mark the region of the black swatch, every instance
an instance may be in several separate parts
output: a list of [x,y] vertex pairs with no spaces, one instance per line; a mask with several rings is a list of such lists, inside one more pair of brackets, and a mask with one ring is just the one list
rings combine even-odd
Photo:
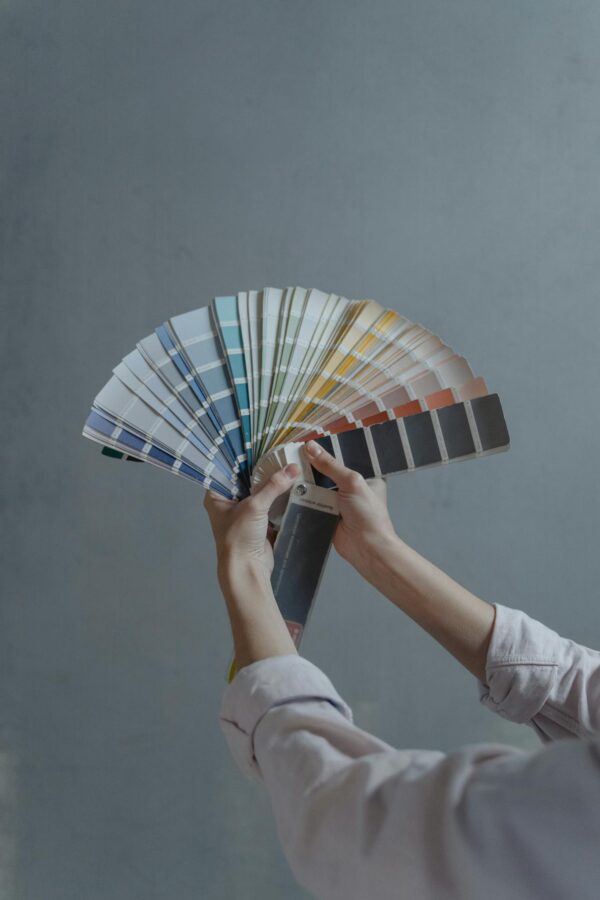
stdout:
[[441,462],[441,456],[430,412],[423,412],[403,418],[415,467],[419,467]]
[[345,466],[358,472],[366,478],[374,478],[375,472],[370,457],[369,450],[364,429],[355,429],[338,434],[338,440],[343,460]]
[[440,424],[449,459],[453,459],[475,453],[476,450],[464,405],[463,403],[456,403],[436,410]]
[[372,426],[370,430],[373,440],[382,476],[395,472],[406,470],[408,466],[398,427],[397,420],[389,420],[378,425]]
[[509,445],[510,439],[503,413],[498,394],[492,394],[470,400],[471,405],[479,434],[483,451]]
[[[320,487],[331,488],[336,486],[334,482],[331,479],[317,471],[314,467],[311,466],[315,484]],[[326,435],[316,439],[316,443],[320,445],[324,450],[332,455],[334,455],[332,440],[330,436]]]
[[291,503],[286,513],[274,549],[274,567],[271,580],[275,597],[284,619],[304,626],[306,622],[321,576],[339,518],[333,514]]

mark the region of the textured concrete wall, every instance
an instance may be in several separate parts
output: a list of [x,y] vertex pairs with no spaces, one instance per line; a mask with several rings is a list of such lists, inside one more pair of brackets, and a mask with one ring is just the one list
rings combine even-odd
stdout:
[[[92,400],[122,356],[166,317],[206,303],[212,295],[271,284],[313,286],[355,297],[370,296],[427,325],[463,353],[502,397],[513,443],[509,454],[395,478],[389,491],[393,516],[404,538],[481,597],[522,608],[582,643],[600,645],[598,606],[599,304],[600,7],[594,2],[455,0],[285,2],[113,0],[0,0],[2,372],[2,626],[0,632],[0,846],[2,900],[175,900],[302,897],[283,860],[263,789],[244,781],[228,754],[216,720],[231,645],[200,490],[148,466],[111,462],[79,434]],[[482,710],[472,678],[333,557],[303,647],[353,706],[357,723],[397,746],[451,748],[467,742],[496,739],[534,747],[534,737]]]

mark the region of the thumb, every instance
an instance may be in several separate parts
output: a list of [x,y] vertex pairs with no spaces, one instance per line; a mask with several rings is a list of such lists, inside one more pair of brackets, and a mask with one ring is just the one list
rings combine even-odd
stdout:
[[311,464],[316,470],[330,478],[341,490],[353,492],[363,480],[361,475],[353,470],[345,466],[314,441],[310,440],[305,445],[305,451]]
[[237,505],[238,501],[225,498],[213,491],[207,490],[205,493],[203,505],[208,514],[209,520],[212,526],[223,519],[233,507]]
[[267,513],[275,500],[281,495],[291,488],[292,484],[300,474],[300,468],[294,464],[289,464],[272,475],[262,488],[252,496],[252,503],[260,512]]

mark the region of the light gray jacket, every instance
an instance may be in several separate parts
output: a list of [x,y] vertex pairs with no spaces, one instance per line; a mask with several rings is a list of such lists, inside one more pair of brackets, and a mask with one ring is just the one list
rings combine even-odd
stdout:
[[220,720],[227,742],[242,771],[250,778],[265,781],[284,851],[297,880],[321,900],[564,900],[600,900],[600,653],[567,640],[522,612],[496,604],[496,619],[486,663],[486,683],[479,683],[481,702],[507,720],[532,725],[545,745],[533,753],[498,744],[473,744],[446,754],[439,751],[396,749],[354,725],[351,710],[321,670],[300,656],[273,657],[244,667],[224,692]]

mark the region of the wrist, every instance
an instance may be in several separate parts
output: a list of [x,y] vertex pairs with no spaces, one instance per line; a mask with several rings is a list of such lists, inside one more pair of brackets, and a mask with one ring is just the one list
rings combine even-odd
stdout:
[[396,579],[404,554],[408,551],[408,547],[394,531],[377,535],[365,540],[358,546],[354,547],[352,555],[347,559],[359,573],[363,577],[379,591],[389,597],[392,583]]
[[227,603],[239,603],[250,597],[253,603],[262,598],[272,599],[273,595],[270,579],[270,574],[267,570],[263,561],[256,557],[238,553],[223,552],[218,556],[217,572],[218,580]]
[[264,560],[252,556],[220,554],[217,569],[220,586],[224,596],[232,630],[235,652],[236,666],[238,670],[253,662],[274,656],[296,654],[297,651],[277,604],[271,585],[269,569]]

